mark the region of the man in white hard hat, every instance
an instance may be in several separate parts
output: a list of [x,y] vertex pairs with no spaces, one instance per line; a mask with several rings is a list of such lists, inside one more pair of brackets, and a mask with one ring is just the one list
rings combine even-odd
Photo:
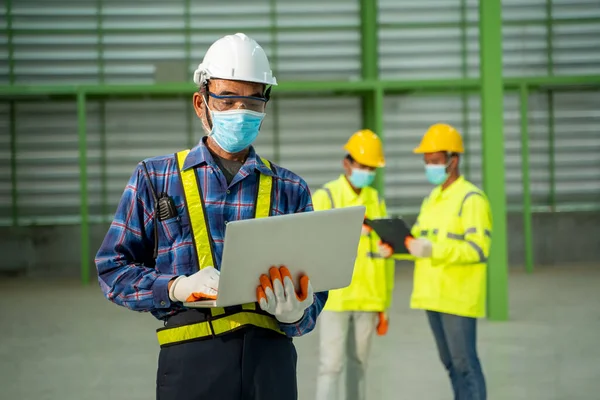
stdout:
[[308,277],[302,277],[297,291],[286,266],[265,267],[265,274],[256,277],[257,302],[233,307],[204,309],[183,307],[184,302],[216,298],[225,229],[228,221],[312,211],[311,195],[306,183],[299,176],[258,156],[252,145],[259,133],[271,87],[277,84],[264,51],[253,39],[239,33],[221,38],[210,47],[193,77],[199,89],[193,96],[193,106],[207,134],[193,149],[142,161],[135,170],[123,194],[113,221],[96,258],[100,285],[107,298],[116,304],[138,311],[150,312],[166,326],[156,331],[161,349],[159,353],[156,396],[162,400],[239,399],[297,399],[296,368],[297,355],[291,337],[304,335],[312,330],[327,298],[327,293],[313,293]]

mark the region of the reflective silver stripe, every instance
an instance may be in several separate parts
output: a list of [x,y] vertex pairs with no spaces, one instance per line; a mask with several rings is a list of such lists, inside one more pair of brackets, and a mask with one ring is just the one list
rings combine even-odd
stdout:
[[384,258],[379,253],[369,252],[367,253],[367,257],[375,259],[380,259]]
[[[466,229],[465,231],[465,235],[469,234],[473,234],[477,233],[477,228],[473,227]],[[491,231],[487,229],[484,230],[484,235],[490,238],[491,238]]]
[[332,208],[335,208],[335,206],[331,190],[329,188],[325,187],[323,189],[327,194],[329,198],[331,205]]
[[[473,242],[468,240],[465,240],[465,235],[471,233],[476,233],[477,229],[475,228],[470,228],[465,231],[465,234],[461,235],[462,234],[448,233],[447,236],[448,238],[453,239],[465,241],[467,243],[477,252],[480,258],[480,262],[484,262],[487,260],[485,256],[483,251],[480,246]],[[488,232],[490,231],[486,230],[486,234],[490,233]]]
[[480,258],[480,262],[484,262],[487,261],[487,260],[482,249],[475,243],[471,241],[466,241],[468,244],[476,250]]
[[483,197],[483,196],[481,193],[477,192],[468,192],[463,199],[461,206],[459,210],[458,217],[462,216],[463,208],[465,203],[468,198],[474,195],[480,196]]

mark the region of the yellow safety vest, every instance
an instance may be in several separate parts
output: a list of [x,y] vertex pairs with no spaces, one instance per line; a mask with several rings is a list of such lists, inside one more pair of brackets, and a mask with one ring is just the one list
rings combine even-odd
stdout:
[[426,237],[433,242],[433,253],[431,258],[419,258],[415,260],[414,284],[411,300],[411,308],[423,309],[470,317],[484,317],[486,309],[486,264],[491,242],[492,221],[489,203],[484,193],[474,185],[461,177],[443,191],[438,187],[424,200],[417,221],[411,230],[414,237]]
[[[361,236],[359,243],[351,284],[347,287],[329,291],[329,296],[324,309],[332,311],[363,311],[382,312],[390,307],[394,285],[394,261],[389,259],[382,259],[379,253],[377,244],[380,240],[374,231],[368,236]],[[377,190],[370,187],[363,188],[358,196],[355,192],[343,174],[336,180],[328,183],[313,195],[313,205],[315,210],[321,210],[362,205],[366,206],[366,217],[370,219],[385,218],[387,214],[384,200],[379,198]]]
[[[211,320],[178,327],[168,327],[157,329],[157,335],[160,346],[170,345],[181,342],[219,336],[249,325],[272,330],[283,334],[276,319],[269,314],[265,313],[257,307],[257,303],[250,303],[239,306],[225,309],[220,307],[210,309],[211,313]],[[183,170],[184,162],[190,150],[185,150],[175,154],[177,161],[179,174],[183,189],[186,207],[189,216],[198,264],[200,269],[215,265],[214,255],[202,191],[197,182],[196,172],[194,168]],[[259,180],[257,192],[257,201],[255,205],[255,218],[264,218],[269,216],[271,208],[272,177],[261,174]],[[267,167],[271,168],[269,160],[261,159]]]

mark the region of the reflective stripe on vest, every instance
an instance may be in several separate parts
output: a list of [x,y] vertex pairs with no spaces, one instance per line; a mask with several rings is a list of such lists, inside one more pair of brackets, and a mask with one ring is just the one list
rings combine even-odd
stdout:
[[[222,307],[211,308],[212,318],[208,321],[177,327],[162,328],[157,331],[160,346],[186,341],[215,336],[238,329],[246,325],[251,325],[268,329],[283,333],[274,317],[262,313],[262,311],[257,310],[256,303],[242,304],[237,310],[228,312]],[[194,168],[182,169],[190,149],[176,153],[178,169],[183,189],[186,207],[188,211],[196,256],[200,269],[215,265],[214,251],[202,191]],[[270,216],[273,181],[271,177],[260,173],[255,202],[255,218],[264,218]],[[264,164],[271,169],[270,161],[261,158]]]
[[282,333],[277,322],[274,318],[254,312],[237,312],[237,313],[214,318],[210,321],[170,328],[162,328],[157,330],[158,341],[160,346],[165,346],[183,342],[190,341],[219,336],[236,330],[248,325],[269,329]]
[[[328,197],[330,201],[332,209],[336,208],[331,189],[327,187],[323,187],[322,189],[324,190]],[[366,253],[367,258],[378,259],[385,259],[385,257],[383,257],[378,253],[370,251]],[[378,201],[379,203],[379,199],[377,199]],[[371,236],[370,239],[371,241]]]

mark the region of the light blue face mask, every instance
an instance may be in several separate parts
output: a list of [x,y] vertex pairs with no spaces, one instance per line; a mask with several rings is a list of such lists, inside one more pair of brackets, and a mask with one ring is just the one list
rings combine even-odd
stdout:
[[360,189],[370,185],[374,181],[375,175],[375,171],[364,170],[364,169],[353,168],[349,180],[353,187]]
[[218,111],[211,111],[212,123],[212,129],[209,135],[224,150],[229,153],[237,153],[247,148],[256,140],[263,120],[266,114],[254,111],[243,109],[233,110],[220,112]]
[[425,164],[425,174],[428,181],[432,184],[437,186],[442,184],[446,181],[448,177],[448,173],[446,171],[448,165],[441,164],[443,165],[435,164]]

